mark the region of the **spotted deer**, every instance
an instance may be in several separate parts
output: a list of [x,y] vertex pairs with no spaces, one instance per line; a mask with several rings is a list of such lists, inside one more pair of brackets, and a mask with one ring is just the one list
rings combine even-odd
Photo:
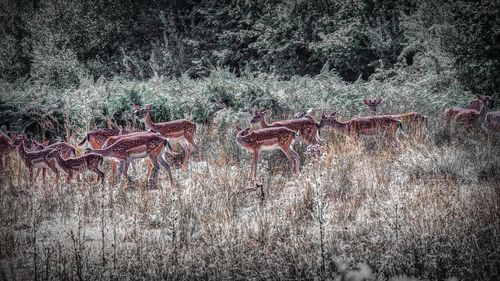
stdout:
[[319,128],[322,128],[327,125],[344,134],[356,140],[362,135],[384,135],[389,137],[393,142],[398,143],[397,136],[398,129],[402,129],[401,121],[391,117],[385,116],[381,116],[361,117],[352,119],[346,122],[341,122],[336,119],[336,112],[325,115],[323,113],[319,124]]
[[289,160],[292,171],[299,172],[299,158],[297,153],[293,150],[292,145],[298,133],[286,127],[273,127],[256,130],[257,131],[250,132],[250,128],[242,129],[237,127],[236,141],[240,146],[253,154],[252,171],[253,169],[253,179],[256,183],[257,173],[257,165],[260,151],[262,151],[279,149],[286,155]]
[[482,123],[484,128],[491,132],[500,132],[500,111],[493,111],[486,113],[483,123]]
[[418,112],[412,111],[414,112],[408,112],[400,114],[382,115],[378,115],[377,110],[379,105],[383,102],[383,98],[377,98],[375,99],[363,99],[363,103],[368,107],[370,114],[376,116],[380,116],[392,118],[400,121],[405,124],[409,125],[414,131],[417,138],[421,137],[422,133],[422,129],[424,125],[428,128],[428,117]]
[[149,186],[152,190],[156,183],[157,174],[159,167],[158,162],[168,171],[170,182],[173,186],[173,178],[171,172],[170,164],[165,159],[163,153],[174,153],[169,149],[168,139],[157,133],[143,133],[145,134],[135,135],[120,139],[108,147],[99,149],[87,149],[87,153],[94,153],[99,154],[106,158],[110,158],[115,159],[120,162],[119,179],[123,173],[129,178],[127,173],[130,162],[134,159],[143,158],[147,157],[153,166],[152,172],[148,179]]
[[445,125],[449,125],[453,123],[455,119],[455,116],[460,113],[468,112],[468,110],[474,110],[478,112],[480,111],[480,107],[481,102],[485,104],[486,107],[492,106],[491,105],[493,101],[493,97],[492,96],[480,95],[476,95],[476,98],[475,98],[468,103],[464,108],[455,107],[451,108],[447,108],[444,112],[443,118],[444,120]]
[[103,156],[95,153],[90,153],[79,157],[66,159],[61,156],[58,148],[50,150],[44,157],[46,162],[49,159],[55,159],[57,166],[67,174],[66,180],[66,184],[69,184],[72,178],[74,173],[80,173],[88,170],[93,172],[98,176],[97,181],[101,180],[102,185],[104,185],[104,173],[100,170],[103,160]]
[[480,109],[481,110],[477,111],[474,109],[468,109],[461,111],[455,115],[453,119],[453,123],[456,125],[463,125],[466,129],[480,128],[481,124],[484,123],[485,117],[487,112],[487,108],[485,104],[481,101],[480,104]]
[[187,164],[191,154],[198,147],[194,140],[194,135],[196,131],[196,124],[189,120],[185,119],[176,120],[168,122],[154,123],[151,116],[152,109],[152,105],[150,104],[143,107],[137,105],[133,105],[136,114],[144,120],[146,128],[147,128],[162,135],[170,141],[178,141],[183,148],[185,153],[182,165],[182,169],[187,169]]
[[[59,178],[59,172],[53,159],[45,159],[45,156],[51,151],[56,148],[60,151],[65,155],[71,154],[74,156],[75,151],[73,147],[63,142],[54,144],[45,148],[41,150],[31,151],[26,151],[26,139],[25,135],[20,135],[14,139],[12,143],[16,148],[19,156],[25,164],[29,171],[30,175],[30,184],[34,183],[33,182],[33,169],[38,168],[48,168],[53,171],[56,175],[56,182]],[[43,175],[43,182],[45,185],[45,169]]]
[[290,129],[294,131],[303,139],[307,142],[311,144],[317,144],[321,142],[318,125],[311,116],[306,113],[302,115],[295,115],[300,118],[295,118],[287,120],[279,121],[268,124],[265,119],[266,115],[271,113],[271,110],[258,109],[254,107],[252,111],[253,116],[250,122],[252,123],[259,123],[261,129],[265,128],[280,127],[285,127]]

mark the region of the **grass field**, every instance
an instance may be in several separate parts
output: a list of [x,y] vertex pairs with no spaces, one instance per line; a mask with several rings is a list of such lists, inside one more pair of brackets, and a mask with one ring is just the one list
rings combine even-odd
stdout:
[[[188,171],[177,168],[177,159],[173,159],[175,187],[171,186],[163,169],[159,177],[159,189],[146,191],[146,164],[137,160],[132,183],[117,182],[110,176],[109,163],[105,160],[106,184],[103,191],[91,173],[68,185],[55,181],[51,173],[45,186],[40,179],[30,187],[25,167],[13,153],[1,176],[0,201],[0,279],[128,280],[187,279],[234,280],[247,279],[384,280],[391,279],[441,280],[454,277],[460,280],[497,280],[500,274],[500,143],[498,136],[475,132],[464,134],[452,133],[442,126],[442,109],[463,103],[470,97],[453,80],[440,76],[418,76],[403,73],[391,82],[370,81],[347,84],[331,73],[282,81],[269,77],[237,77],[221,70],[204,79],[150,80],[141,82],[121,80],[86,82],[76,89],[53,93],[46,89],[20,89],[13,86],[3,88],[3,117],[15,128],[47,133],[48,137],[64,133],[72,145],[77,144],[93,122],[101,125],[103,115],[109,115],[122,125],[133,125],[127,115],[132,102],[151,103],[155,106],[154,119],[160,121],[185,117],[198,123],[196,139],[200,149],[194,153]],[[430,121],[423,140],[401,137],[400,145],[395,147],[378,138],[364,138],[359,143],[335,134],[328,126],[322,130],[323,156],[317,160],[305,157],[306,145],[297,141],[295,148],[301,157],[301,172],[297,175],[290,174],[287,159],[281,152],[264,152],[258,166],[258,179],[262,187],[251,184],[250,171],[251,156],[235,142],[236,124],[246,126],[250,117],[248,110],[254,106],[274,109],[274,120],[288,117],[296,111],[312,108],[317,121],[321,112],[336,110],[344,118],[366,114],[360,99],[378,96],[385,98],[382,113],[417,110],[427,115]],[[173,150],[182,151],[177,144]]]

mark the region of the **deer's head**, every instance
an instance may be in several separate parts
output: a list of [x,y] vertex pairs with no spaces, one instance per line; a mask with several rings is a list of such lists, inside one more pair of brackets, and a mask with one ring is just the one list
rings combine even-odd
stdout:
[[150,104],[148,104],[142,107],[139,105],[135,105],[136,104],[132,105],[132,107],[134,110],[134,114],[138,115],[141,119],[142,118],[148,113],[152,111],[152,105]]
[[320,120],[319,125],[320,129],[321,128],[330,123],[334,120],[335,120],[336,114],[336,112],[331,112],[333,113],[326,113],[328,114],[323,113]]
[[253,116],[250,122],[251,123],[257,123],[264,119],[266,114],[270,114],[271,112],[271,110],[258,109],[255,107],[254,107],[251,112]]
[[363,99],[363,103],[368,106],[371,111],[376,112],[377,110],[378,105],[384,100],[380,98],[375,98],[377,99]]

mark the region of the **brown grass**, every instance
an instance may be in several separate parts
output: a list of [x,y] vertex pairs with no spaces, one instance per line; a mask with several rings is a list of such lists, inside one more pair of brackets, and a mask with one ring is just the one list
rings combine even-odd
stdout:
[[[398,276],[437,280],[454,276],[462,280],[493,280],[499,277],[500,259],[500,144],[479,134],[461,141],[436,145],[432,135],[421,142],[406,140],[397,148],[369,139],[362,143],[355,143],[324,130],[325,155],[317,161],[302,158],[301,173],[290,178],[286,158],[278,152],[265,153],[259,164],[258,174],[265,194],[250,184],[250,156],[236,145],[233,132],[225,128],[201,128],[197,142],[205,150],[196,152],[188,171],[173,170],[177,185],[175,189],[169,185],[166,173],[160,175],[160,190],[145,191],[145,165],[138,161],[133,186],[126,190],[127,183],[113,183],[108,174],[105,192],[101,191],[90,174],[85,176],[82,182],[66,186],[62,182],[43,186],[40,181],[28,187],[25,168],[14,158],[3,173],[0,194],[0,279],[65,279],[94,280],[209,279],[213,280],[258,279],[282,279],[359,280],[363,278],[382,280]],[[306,145],[295,144],[302,156]]]

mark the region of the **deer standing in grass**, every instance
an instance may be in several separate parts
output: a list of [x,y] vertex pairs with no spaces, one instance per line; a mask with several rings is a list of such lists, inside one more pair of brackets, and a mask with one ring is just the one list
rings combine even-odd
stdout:
[[483,124],[485,119],[487,108],[487,107],[484,102],[480,101],[480,109],[481,110],[477,111],[474,109],[469,109],[463,110],[454,115],[452,122],[457,125],[459,124],[462,125],[467,129],[480,128],[481,124]]
[[482,123],[485,129],[492,132],[500,132],[500,111],[494,111],[486,113],[483,123]]
[[152,105],[149,104],[143,107],[137,105],[133,105],[133,109],[135,109],[135,113],[139,115],[139,117],[144,119],[145,124],[147,128],[162,135],[170,141],[178,141],[183,148],[185,153],[182,165],[182,169],[187,169],[187,164],[191,154],[198,147],[194,140],[194,135],[196,131],[196,124],[189,120],[183,119],[160,123],[154,123],[151,117]]
[[292,145],[297,135],[296,132],[285,127],[276,127],[266,128],[250,132],[250,128],[243,129],[237,127],[238,133],[237,131],[236,139],[239,145],[253,154],[252,171],[253,169],[253,179],[256,183],[257,173],[257,165],[260,151],[262,151],[279,149],[286,155],[290,162],[291,169],[297,173],[299,170],[299,155],[293,150]]
[[153,166],[152,172],[148,179],[149,187],[154,188],[159,167],[158,162],[168,171],[170,182],[173,186],[173,178],[171,172],[170,165],[164,158],[164,153],[173,153],[170,149],[168,142],[168,139],[157,133],[145,133],[143,134],[138,134],[123,138],[118,140],[107,148],[95,149],[87,149],[87,152],[100,154],[106,158],[110,158],[115,159],[120,162],[119,179],[124,173],[130,181],[130,179],[127,173],[130,162],[134,159],[143,158],[147,157]]
[[375,99],[363,99],[363,103],[368,107],[371,114],[375,116],[380,116],[392,118],[400,121],[405,124],[407,124],[412,127],[415,131],[416,137],[419,138],[421,137],[423,125],[425,124],[426,127],[428,127],[428,117],[418,112],[412,111],[414,112],[408,112],[401,114],[382,115],[378,115],[377,111],[378,107],[384,100],[380,98]]
[[92,153],[87,154],[80,157],[73,158],[69,158],[65,159],[60,154],[59,149],[51,149],[44,157],[46,162],[49,159],[55,159],[56,162],[59,168],[64,171],[67,175],[66,180],[66,184],[69,184],[72,178],[74,173],[80,173],[88,170],[94,172],[97,176],[97,182],[101,181],[102,185],[104,185],[104,173],[100,170],[103,160],[103,156],[98,154]]
[[[75,152],[74,148],[68,144],[63,142],[53,144],[41,150],[33,151],[27,151],[25,143],[26,143],[26,135],[20,135],[13,140],[12,144],[17,147],[17,151],[20,157],[28,168],[30,175],[30,183],[33,184],[33,169],[38,168],[48,168],[52,170],[56,175],[56,182],[59,178],[59,172],[53,159],[46,159],[45,157],[48,153],[54,149],[57,149],[66,156],[74,156]],[[45,185],[45,170],[43,170],[43,182]]]
[[322,142],[319,136],[319,125],[315,122],[313,118],[307,114],[295,115],[293,119],[279,121],[268,124],[265,119],[266,115],[271,113],[271,110],[258,109],[254,107],[252,111],[253,117],[250,122],[253,123],[259,123],[261,129],[265,128],[278,127],[285,127],[290,129],[294,131],[302,138],[307,142],[311,144],[318,144]]
[[342,133],[347,135],[356,140],[362,135],[387,135],[394,143],[398,143],[397,134],[398,129],[402,129],[401,121],[391,117],[385,116],[378,116],[354,118],[346,122],[341,122],[336,119],[336,111],[327,115],[323,114],[319,124],[319,128],[322,128],[327,125]]
[[448,125],[455,121],[455,117],[456,115],[463,112],[467,112],[469,110],[474,110],[478,112],[480,111],[481,107],[481,103],[484,103],[485,106],[488,107],[492,104],[493,100],[493,96],[480,95],[476,95],[476,98],[472,100],[463,108],[455,107],[451,108],[447,108],[444,112],[443,118],[444,120],[445,125]]

